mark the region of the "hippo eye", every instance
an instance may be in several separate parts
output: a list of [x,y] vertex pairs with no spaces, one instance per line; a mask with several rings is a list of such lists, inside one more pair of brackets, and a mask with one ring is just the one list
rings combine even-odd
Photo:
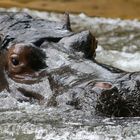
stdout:
[[11,60],[12,64],[16,66],[19,65],[19,60],[16,58],[11,58]]

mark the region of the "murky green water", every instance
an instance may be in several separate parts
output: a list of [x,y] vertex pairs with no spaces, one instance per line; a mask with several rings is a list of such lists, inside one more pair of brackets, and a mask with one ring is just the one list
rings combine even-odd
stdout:
[[[117,140],[117,139],[121,140],[140,139],[140,118],[123,118],[89,117],[88,112],[84,113],[79,111],[78,113],[71,110],[71,108],[50,108],[43,105],[24,103],[18,103],[14,98],[6,96],[6,91],[2,91],[0,97],[1,97],[0,108],[0,139],[3,140],[53,140]],[[140,26],[140,22],[136,20],[130,21],[132,20],[109,19],[101,18],[90,18],[82,14],[80,15],[70,15],[73,30],[78,31],[88,29],[98,38],[99,44],[97,51],[97,60],[123,69],[129,71],[136,71],[140,70],[139,62],[140,58],[140,39],[139,41],[140,33],[139,34]],[[38,16],[42,18],[59,21],[64,15],[59,14],[31,11],[25,9],[24,11],[28,12],[34,16]],[[37,90],[48,91],[48,95],[52,93],[47,86],[47,81],[45,81],[39,89],[34,89]],[[10,89],[11,88],[17,85],[11,85]],[[6,103],[10,101],[10,105]]]

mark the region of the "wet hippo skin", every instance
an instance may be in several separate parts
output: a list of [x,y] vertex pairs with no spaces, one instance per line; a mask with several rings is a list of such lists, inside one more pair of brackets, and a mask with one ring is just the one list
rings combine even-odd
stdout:
[[77,33],[72,32],[68,14],[66,14],[64,19],[60,22],[50,21],[31,17],[30,15],[23,13],[12,13],[3,12],[0,17],[0,24],[1,38],[0,42],[1,46],[0,51],[0,57],[2,61],[0,63],[0,77],[1,75],[0,87],[1,91],[7,90],[8,94],[15,97],[20,102],[26,101],[33,102],[39,101],[39,103],[44,104],[49,107],[50,106],[61,108],[68,108],[96,115],[111,116],[140,116],[140,96],[139,89],[140,79],[139,72],[129,73],[113,67],[100,63],[95,60],[95,51],[97,47],[97,41],[93,35],[88,31],[84,31]]

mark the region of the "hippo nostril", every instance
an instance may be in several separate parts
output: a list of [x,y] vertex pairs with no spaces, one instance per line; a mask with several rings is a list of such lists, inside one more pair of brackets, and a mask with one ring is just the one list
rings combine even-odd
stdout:
[[112,84],[107,82],[98,82],[95,84],[95,88],[96,87],[104,89],[108,89],[112,88]]
[[16,58],[12,58],[11,61],[14,66],[20,65],[19,64],[19,60]]

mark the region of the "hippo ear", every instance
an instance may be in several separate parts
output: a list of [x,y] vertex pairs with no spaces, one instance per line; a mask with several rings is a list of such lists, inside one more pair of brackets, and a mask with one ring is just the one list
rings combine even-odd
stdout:
[[71,31],[70,19],[69,14],[68,12],[65,12],[63,21],[64,23],[64,27],[63,28],[67,30]]

